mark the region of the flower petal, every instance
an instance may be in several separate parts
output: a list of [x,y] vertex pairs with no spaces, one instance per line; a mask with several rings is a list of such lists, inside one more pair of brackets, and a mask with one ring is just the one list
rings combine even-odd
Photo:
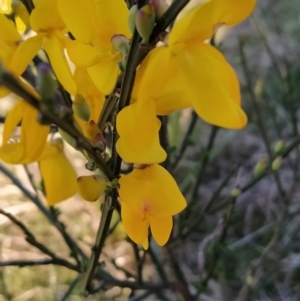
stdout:
[[88,104],[90,111],[90,119],[93,120],[98,120],[99,117],[103,107],[105,101],[105,97],[96,87],[92,81],[86,69],[84,68],[76,68],[74,75],[74,78],[77,85],[77,93],[82,95],[85,99]]
[[181,73],[177,64],[170,63],[171,55],[170,51],[168,47],[158,47],[152,51],[143,62],[139,69],[138,69],[135,83],[132,95],[132,98],[136,101],[151,99],[155,101],[157,115],[166,115],[174,111],[174,110],[186,108],[192,106],[185,94],[185,90],[182,86],[182,82]]
[[24,31],[22,31],[22,34],[25,30],[27,26],[28,28],[29,24],[29,18],[30,16],[28,10],[27,10],[25,5],[20,1],[14,1],[13,6],[14,4],[15,20],[18,29],[18,23],[23,25]]
[[22,40],[21,36],[20,35],[17,30],[12,21],[10,21],[7,17],[0,13],[0,29],[1,27],[0,34],[0,40],[7,42],[5,43],[13,44],[18,41]]
[[60,146],[54,144],[48,143],[47,148],[42,156],[39,161],[41,173],[44,181],[45,190],[47,199],[47,203],[52,206],[59,202],[63,201],[72,196],[77,192],[77,187],[76,182],[77,176],[75,171],[73,167],[69,161],[64,154]]
[[185,42],[196,39],[203,41],[213,36],[215,26],[224,23],[228,25],[235,25],[247,18],[255,7],[256,0],[243,1],[237,0],[210,0],[196,7],[175,24],[168,38],[168,44],[171,45],[181,42]]
[[59,14],[57,6],[57,0],[38,0],[37,3],[30,16],[30,25],[32,29],[36,32],[44,31],[54,29],[64,30],[65,29],[65,25]]
[[175,54],[173,59],[181,66],[181,70],[187,86],[186,93],[186,97],[189,97],[198,115],[207,122],[224,128],[237,129],[243,128],[247,122],[247,118],[244,112],[240,107],[240,95],[238,82],[236,76],[222,54],[211,46],[203,43],[190,45],[186,49]]
[[58,0],[58,8],[61,16],[68,28],[71,33],[75,36],[77,40],[83,43],[91,44],[95,36],[97,31],[96,22],[95,5],[93,0],[81,1],[83,0]]
[[36,35],[36,36],[29,38],[20,44],[14,53],[12,58],[8,66],[8,69],[16,75],[21,75],[25,70],[40,49],[42,44],[42,38],[40,35]]
[[136,212],[134,211],[142,212],[146,209],[151,217],[163,217],[175,215],[181,211],[186,207],[186,202],[172,176],[162,166],[155,164],[143,169],[135,169],[130,173],[120,178],[119,181],[120,187],[119,192],[122,203],[122,207],[124,203],[131,211]]
[[103,194],[107,187],[105,178],[95,175],[93,176],[80,176],[77,180],[77,185],[78,191],[81,197],[85,200],[90,202],[94,202]]
[[83,129],[83,131],[85,135],[89,140],[93,140],[96,135],[100,133],[100,130],[97,124],[94,120],[90,120],[89,122],[85,123],[85,125]]
[[98,31],[97,32],[98,37],[101,44],[99,45],[111,45],[111,39],[114,35],[119,34],[123,35],[129,38],[131,34],[130,33],[127,23],[128,9],[124,0],[117,0],[113,1],[109,0],[103,0],[101,1],[96,1],[97,26]]
[[98,63],[87,69],[90,76],[93,82],[99,91],[105,95],[108,95],[113,89],[116,83],[119,72],[118,62],[122,60],[117,58],[119,57],[118,56],[114,57],[108,54],[102,56]]
[[116,145],[118,152],[124,161],[128,163],[146,163],[146,164],[163,162],[166,158],[166,153],[160,145],[158,133],[160,127],[160,123],[156,116],[154,102],[150,101],[143,104],[137,103],[132,104],[122,110],[117,116],[117,130],[120,136]]
[[68,41],[66,44],[67,51],[70,58],[73,63],[78,67],[90,67],[94,65],[98,62],[99,58],[99,54],[98,50],[94,47],[90,45],[83,44],[75,40],[73,41]]
[[137,211],[133,211],[127,207],[127,205],[122,203],[121,208],[121,216],[123,224],[123,225],[127,234],[130,238],[133,241],[137,244],[142,244],[144,248],[144,249],[148,249],[148,235],[149,221],[149,217],[146,215]]
[[44,37],[43,42],[43,46],[49,57],[52,66],[58,79],[67,91],[71,94],[75,95],[77,90],[76,85],[69,67],[65,57],[64,51],[58,39],[54,34],[48,37]]
[[16,127],[21,121],[23,117],[24,111],[26,107],[26,103],[23,101],[18,101],[10,111],[6,117],[4,125],[3,133],[3,137],[2,144],[5,144],[12,135],[12,134]]
[[225,0],[227,1],[222,0],[217,1],[215,0],[216,4],[216,9],[217,23],[225,23],[226,25],[230,25],[232,26],[237,24],[245,20],[252,12],[256,5],[256,0],[250,0],[241,2],[240,0]]
[[27,104],[24,113],[23,111],[24,116],[22,122],[22,127],[21,140],[24,141],[25,147],[25,154],[28,159],[35,161],[40,157],[45,147],[49,131],[50,131],[50,125],[41,125],[37,120],[38,115],[38,111],[33,107]]
[[33,161],[31,161],[25,157],[24,146],[23,144],[19,143],[9,143],[2,145],[0,148],[0,159],[9,164],[28,164],[32,162]]
[[150,226],[152,235],[158,245],[162,246],[166,244],[170,236],[172,229],[173,225],[173,221],[172,216],[160,217],[155,217],[151,216],[150,219]]

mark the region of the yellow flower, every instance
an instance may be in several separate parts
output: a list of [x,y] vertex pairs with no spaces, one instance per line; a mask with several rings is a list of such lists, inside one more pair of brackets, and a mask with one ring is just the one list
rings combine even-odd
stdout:
[[9,14],[11,11],[11,1],[13,0],[0,0],[0,13],[3,14],[1,13],[5,14]]
[[[0,34],[0,60],[2,64],[6,67],[8,66],[13,56],[13,55],[17,48],[18,44],[22,39],[16,28],[12,22],[5,16],[1,14],[0,15],[0,29],[1,27]],[[0,87],[0,98],[1,98],[5,96],[11,92],[8,89],[4,87]]]
[[[26,164],[37,161],[41,155],[45,147],[48,134],[50,129],[49,125],[42,125],[37,121],[38,111],[21,99],[15,105],[9,112],[6,118],[4,125],[2,146],[0,148],[0,158],[4,161],[11,164]],[[21,130],[19,143],[13,137],[13,133],[15,129],[21,122]]]
[[140,244],[146,249],[148,248],[148,231],[149,225],[153,237],[160,246],[164,245],[168,240],[173,226],[172,216],[182,211],[186,206],[186,202],[179,189],[175,181],[169,173],[162,167],[156,164],[142,169],[134,169],[131,173],[120,178],[119,182],[120,186],[119,193],[121,200],[121,212],[122,220],[125,230],[128,235],[135,243]]
[[13,0],[12,3],[12,7],[14,15],[14,19],[18,32],[23,33],[24,33],[27,28],[29,25],[29,14],[24,4],[19,0]]
[[168,37],[166,45],[154,49],[138,71],[138,77],[132,97],[136,102],[149,98],[155,100],[157,114],[167,114],[175,109],[187,107],[192,105],[200,117],[209,123],[226,128],[238,129],[244,127],[247,122],[247,118],[241,107],[239,85],[236,75],[221,53],[213,47],[203,42],[212,36],[217,25],[222,24],[234,25],[246,18],[251,12],[255,5],[255,0],[243,2],[236,0],[211,0],[197,7],[176,23]]
[[77,87],[77,92],[78,94],[83,96],[87,103],[89,108],[90,114],[89,119],[97,121],[99,117],[103,107],[105,99],[105,97],[97,88],[91,79],[86,69],[84,68],[76,68],[75,72],[74,73],[74,77]]
[[160,128],[160,122],[156,117],[154,101],[148,101],[146,102],[142,102],[134,103],[122,109],[120,113],[118,114],[116,123],[119,136],[116,147],[119,154],[125,162],[130,163],[150,164],[163,162],[166,158],[167,154],[160,145],[158,132]]
[[85,200],[90,202],[94,202],[98,200],[100,196],[104,193],[107,188],[107,182],[105,178],[99,175],[92,175],[90,176],[82,176],[78,177],[77,181],[77,185],[78,191],[81,197]]
[[73,196],[77,191],[76,179],[77,177],[76,173],[73,167],[65,155],[63,149],[62,140],[55,140],[46,144],[46,147],[42,155],[39,159],[39,164],[44,184],[47,201],[48,205],[52,206],[59,202],[63,201]]
[[85,67],[97,88],[104,94],[109,94],[112,90],[116,82],[119,71],[118,62],[122,61],[122,55],[113,48],[111,40],[114,35],[123,35],[130,38],[129,30],[127,27],[127,16],[128,10],[124,1],[120,0],[113,1],[109,0],[104,0],[100,1],[92,0],[83,1],[79,0],[59,0],[58,5],[61,16],[71,33],[75,36],[76,40],[68,42],[67,49],[69,57],[77,67]]
[[66,32],[66,28],[58,12],[57,5],[57,0],[40,0],[35,2],[35,7],[30,16],[30,27],[38,34],[29,38],[19,45],[18,49],[15,52],[8,67],[8,69],[17,75],[21,75],[31,61],[40,49],[42,46],[49,58],[52,67],[58,79],[69,93],[74,94],[76,93],[76,85],[64,54],[65,43],[67,39],[64,35]]

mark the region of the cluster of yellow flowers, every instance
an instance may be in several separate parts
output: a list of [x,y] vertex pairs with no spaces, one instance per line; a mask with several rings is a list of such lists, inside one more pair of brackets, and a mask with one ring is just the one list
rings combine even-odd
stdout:
[[[119,137],[115,146],[123,162],[135,164],[133,171],[119,178],[117,185],[120,198],[122,221],[129,238],[148,249],[148,228],[159,245],[164,245],[169,238],[172,228],[172,216],[186,208],[186,202],[172,176],[158,164],[164,161],[167,155],[159,141],[159,131],[161,124],[157,116],[166,115],[176,110],[192,106],[201,118],[207,122],[224,128],[239,129],[246,125],[247,118],[240,105],[239,83],[234,71],[220,52],[205,42],[213,36],[221,24],[234,25],[244,20],[254,8],[256,0],[206,0],[197,5],[174,25],[163,42],[155,46],[138,67],[130,103],[116,115],[116,126]],[[43,49],[59,83],[72,97],[74,118],[80,129],[95,148],[99,148],[105,154],[105,141],[97,124],[105,102],[105,96],[113,92],[119,75],[126,67],[132,33],[136,27],[144,45],[148,43],[154,25],[169,7],[164,0],[153,0],[139,9],[135,5],[129,11],[124,0],[33,0],[34,7],[30,15],[21,1],[12,0],[15,22],[5,15],[6,11],[0,12],[0,59],[3,66],[17,77],[22,76],[30,65],[33,72],[38,72],[37,80],[51,73],[45,64],[37,68],[31,62]],[[8,114],[5,122],[0,157],[3,161],[13,164],[26,164],[38,161],[44,182],[48,204],[53,205],[70,197],[78,191],[85,200],[96,201],[111,184],[103,175],[81,176],[76,181],[77,175],[64,153],[61,139],[48,139],[50,125],[38,123],[38,111],[23,100],[19,100]],[[39,86],[34,88],[26,84],[29,91],[42,101],[44,90]],[[56,88],[49,88],[48,102],[59,96]],[[13,135],[16,127],[21,124],[20,139],[15,139]],[[0,87],[0,98],[11,93],[4,87]],[[26,35],[21,36],[18,23],[29,30]],[[71,70],[66,54],[75,67]]]

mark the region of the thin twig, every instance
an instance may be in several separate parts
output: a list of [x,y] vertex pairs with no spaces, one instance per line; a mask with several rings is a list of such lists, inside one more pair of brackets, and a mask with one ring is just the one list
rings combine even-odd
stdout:
[[60,301],[67,301],[72,292],[76,287],[76,286],[78,283],[80,279],[80,276],[77,276],[72,282],[69,286],[68,290],[66,292],[62,298],[61,297]]
[[[189,225],[187,229],[180,235],[181,239],[183,239],[187,238],[192,231],[199,225],[204,216],[210,209],[217,199],[219,195],[223,189],[224,188],[235,173],[237,169],[236,167],[233,167],[222,181],[209,200],[203,207],[199,213],[197,213],[197,217],[191,222],[189,219]],[[184,231],[184,226],[183,229]]]
[[0,172],[1,172],[7,176],[13,183],[13,184],[21,190],[23,194],[35,204],[42,213],[46,216],[48,220],[52,221],[52,218],[50,213],[47,209],[41,202],[37,196],[35,196],[18,180],[4,165],[0,164]]
[[161,18],[159,19],[154,28],[150,38],[150,43],[153,43],[156,39],[159,34],[168,28],[169,25],[175,20],[177,16],[181,11],[190,1],[191,0],[181,0],[179,1],[173,1],[173,2],[169,8]]
[[209,161],[210,153],[213,147],[215,139],[219,129],[220,128],[216,126],[212,126],[208,142],[203,154],[200,167],[196,178],[196,183],[195,183],[191,198],[190,207],[191,209],[193,204],[197,201],[197,197],[198,189],[203,177],[206,168]]
[[39,242],[37,240],[30,230],[19,220],[15,217],[9,213],[5,212],[4,210],[0,209],[0,213],[8,218],[17,226],[22,230],[26,237],[26,241],[30,243],[30,244],[38,249],[42,252],[51,257],[55,264],[64,266],[72,270],[74,270],[80,272],[80,267],[75,265],[72,263],[63,258],[58,256],[47,247]]
[[193,110],[191,114],[191,120],[188,128],[182,141],[181,146],[176,156],[174,161],[171,165],[171,169],[174,170],[177,166],[179,162],[180,161],[189,145],[189,142],[191,139],[192,134],[196,124],[198,120],[198,116],[196,112]]
[[140,301],[148,297],[154,293],[151,291],[145,291],[145,292],[139,295],[129,298],[127,301]]
[[[270,162],[271,160],[272,162],[274,158],[273,153],[271,149],[271,145],[267,132],[262,114],[261,109],[254,93],[254,91],[252,87],[252,83],[251,79],[250,72],[244,49],[244,41],[241,39],[239,39],[239,50],[241,57],[242,66],[246,80],[249,94],[252,101],[252,104],[256,114],[257,120],[257,124],[258,126],[269,157]],[[274,171],[273,174],[278,190],[279,194],[280,194],[283,201],[286,197],[280,178],[277,171]]]
[[197,299],[191,294],[189,289],[189,285],[183,272],[178,261],[171,248],[168,248],[168,253],[175,276],[178,282],[179,283],[180,283],[179,291],[181,292],[182,296],[185,301],[193,301]]
[[213,260],[209,268],[206,277],[199,283],[201,284],[199,290],[198,288],[198,292],[197,296],[199,296],[204,290],[206,288],[209,281],[213,275],[217,264],[223,252],[225,247],[224,244],[227,237],[228,228],[229,228],[231,221],[231,220],[235,205],[238,195],[231,195],[230,197],[230,201],[224,218],[224,222],[220,236],[213,249]]
[[81,146],[98,165],[101,170],[109,180],[113,180],[113,175],[111,171],[102,158],[97,152],[91,144],[79,130],[74,126],[73,122],[66,122],[66,119],[60,118],[46,106],[28,91],[22,83],[9,72],[6,70],[0,70],[0,83],[21,97],[27,102],[34,107],[44,115],[47,119],[55,124],[74,138],[77,142],[79,149]]
[[17,266],[21,268],[23,267],[32,266],[46,265],[53,264],[58,264],[55,259],[51,258],[47,258],[43,259],[25,260],[12,260],[0,261],[0,266],[4,267],[7,266]]
[[109,227],[113,212],[112,197],[108,194],[106,194],[105,199],[103,206],[101,221],[100,221],[95,243],[92,249],[92,253],[89,262],[88,266],[83,283],[85,290],[89,292],[92,290],[92,282],[94,275],[95,270],[98,265],[98,260],[102,251],[107,234],[109,230]]
[[[43,205],[42,201],[39,199],[38,195],[34,195],[25,187],[23,185],[8,169],[1,164],[0,165],[0,172],[4,173],[13,183],[13,184],[21,190],[25,196],[33,202],[37,207],[45,216],[49,221],[52,224],[56,227],[63,237],[65,241],[70,248],[70,250],[74,251],[74,247],[79,253],[85,261],[87,257],[65,230],[65,225],[57,219],[57,216],[55,215]],[[81,263],[77,261],[77,263],[81,265]],[[32,185],[34,185],[33,182]]]

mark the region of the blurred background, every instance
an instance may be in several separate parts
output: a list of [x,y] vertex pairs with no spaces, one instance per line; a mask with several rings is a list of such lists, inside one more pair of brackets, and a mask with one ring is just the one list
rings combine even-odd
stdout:
[[[172,237],[166,247],[160,248],[152,243],[150,250],[146,253],[132,245],[126,237],[117,213],[114,217],[112,230],[101,257],[105,270],[118,279],[122,280],[142,277],[145,283],[161,283],[167,280],[180,284],[184,287],[164,286],[152,289],[136,290],[113,283],[102,283],[99,277],[99,291],[88,297],[80,297],[80,279],[76,271],[57,265],[25,266],[0,266],[0,300],[26,301],[71,300],[157,300],[244,301],[248,300],[267,301],[271,300],[300,301],[300,148],[299,144],[300,96],[300,35],[300,0],[258,0],[258,5],[252,17],[234,28],[221,28],[213,42],[222,51],[237,73],[241,84],[243,106],[249,118],[249,124],[244,130],[238,131],[223,130],[206,124],[198,118],[191,109],[175,112],[163,120],[169,138],[164,143],[170,155],[165,165],[173,175],[189,203],[189,208],[175,218],[175,225]],[[70,250],[58,229],[40,212],[30,199],[36,192],[32,185],[40,182],[37,166],[9,166],[0,161],[0,208],[15,216],[25,224],[38,240],[60,256],[69,258]],[[85,254],[90,254],[98,227],[100,216],[100,202],[86,203],[77,196],[58,205],[58,219]],[[22,231],[5,216],[0,215],[0,262],[44,259],[45,255],[28,243]],[[89,174],[84,167],[85,159],[70,147],[66,147],[68,155],[80,175]],[[11,98],[0,101],[0,115],[5,116],[15,100]],[[44,201],[39,191],[38,196]]]

